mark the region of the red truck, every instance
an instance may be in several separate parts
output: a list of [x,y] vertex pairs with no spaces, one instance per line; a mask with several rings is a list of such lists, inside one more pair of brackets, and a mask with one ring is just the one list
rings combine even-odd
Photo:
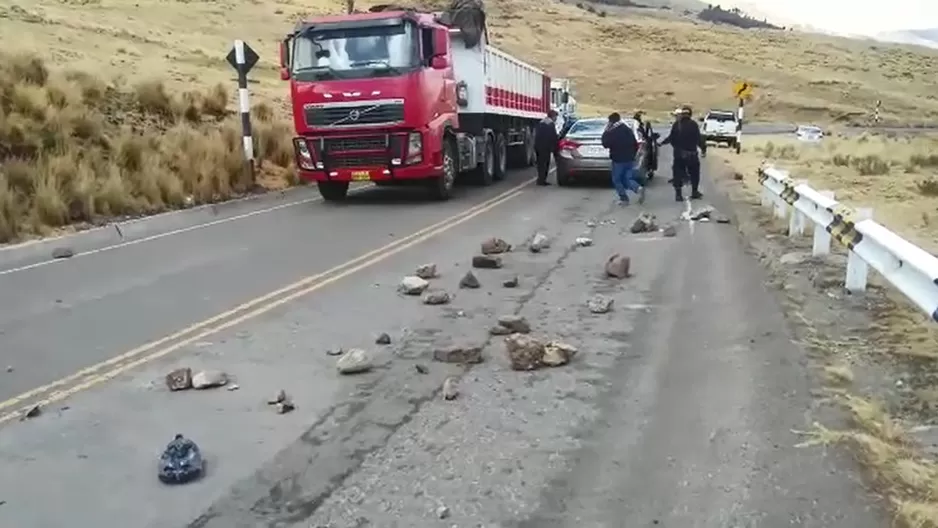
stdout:
[[325,201],[344,200],[351,182],[370,181],[377,185],[425,185],[437,200],[449,199],[456,179],[466,176],[485,186],[504,177],[508,167],[526,167],[534,164],[534,127],[550,108],[550,78],[542,71],[486,43],[485,35],[466,38],[461,30],[442,23],[440,15],[403,10],[320,17],[299,23],[280,45],[281,79],[289,80],[296,135],[293,144],[300,178],[316,182]]

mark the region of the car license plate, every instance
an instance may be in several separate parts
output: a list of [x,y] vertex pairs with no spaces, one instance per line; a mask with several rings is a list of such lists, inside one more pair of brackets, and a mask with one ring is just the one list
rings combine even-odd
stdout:
[[595,146],[588,146],[583,148],[584,152],[583,153],[585,157],[597,158],[608,157],[608,149],[603,147]]
[[357,171],[352,171],[351,176],[353,181],[367,181],[371,179],[370,171],[364,170]]

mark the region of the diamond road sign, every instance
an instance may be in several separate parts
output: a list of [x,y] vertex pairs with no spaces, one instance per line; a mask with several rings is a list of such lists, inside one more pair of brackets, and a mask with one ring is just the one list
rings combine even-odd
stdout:
[[226,57],[227,62],[237,71],[240,71],[243,66],[243,74],[246,74],[255,66],[259,59],[258,54],[245,42],[243,43],[244,55],[244,62],[242,66],[238,64],[237,59],[236,45],[232,47]]

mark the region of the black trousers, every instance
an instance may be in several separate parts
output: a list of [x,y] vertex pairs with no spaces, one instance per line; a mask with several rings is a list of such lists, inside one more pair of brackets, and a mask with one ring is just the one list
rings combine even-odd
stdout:
[[689,179],[692,190],[695,194],[699,192],[700,176],[700,161],[696,152],[690,153],[678,152],[674,152],[672,169],[673,173],[673,183],[676,193],[680,194],[682,188]]
[[537,181],[542,183],[547,181],[551,161],[551,157],[553,153],[548,151],[549,152],[536,152]]

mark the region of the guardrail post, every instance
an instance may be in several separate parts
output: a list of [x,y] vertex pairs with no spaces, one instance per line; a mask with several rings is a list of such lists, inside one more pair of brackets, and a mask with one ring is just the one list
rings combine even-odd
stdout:
[[779,195],[773,198],[775,202],[774,209],[774,213],[776,218],[780,219],[784,219],[787,214],[788,204]]
[[762,207],[768,207],[772,202],[772,194],[770,190],[764,185],[762,185],[761,190],[761,203]]
[[[847,263],[845,283],[845,289],[851,293],[862,292],[866,290],[868,275],[868,264],[858,255],[853,251],[849,251]],[[855,210],[855,221],[858,222],[864,220],[872,219],[873,214],[873,210],[869,208],[859,208]]]
[[[791,210],[788,233],[789,237],[800,236],[804,234],[806,219],[805,215],[796,207],[793,205]],[[805,184],[808,182],[803,180],[795,182],[795,186]]]
[[[826,230],[826,226],[819,224],[815,224],[813,232],[813,242],[812,255],[815,256],[826,255],[830,253],[831,241],[831,234]],[[825,190],[818,193],[821,195],[832,200],[836,197],[834,191]]]

